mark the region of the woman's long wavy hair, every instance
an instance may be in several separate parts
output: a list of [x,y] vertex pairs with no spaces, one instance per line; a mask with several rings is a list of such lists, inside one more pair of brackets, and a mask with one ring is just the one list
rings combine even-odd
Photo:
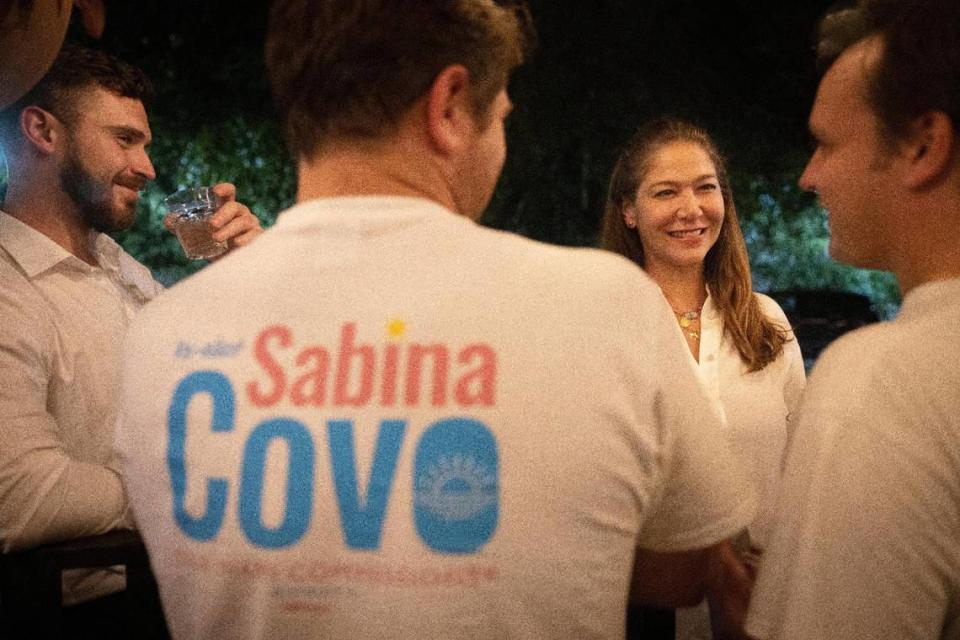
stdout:
[[667,144],[675,142],[690,142],[698,145],[707,153],[715,168],[725,208],[725,217],[717,240],[704,259],[704,274],[711,296],[723,319],[724,330],[732,341],[750,372],[761,370],[779,356],[788,337],[788,330],[766,317],[753,293],[749,263],[745,244],[737,216],[725,162],[707,133],[689,122],[671,118],[661,118],[647,123],[640,127],[618,158],[611,176],[601,229],[601,246],[629,258],[641,267],[645,266],[645,255],[638,231],[627,227],[623,213],[624,207],[634,202],[654,154]]

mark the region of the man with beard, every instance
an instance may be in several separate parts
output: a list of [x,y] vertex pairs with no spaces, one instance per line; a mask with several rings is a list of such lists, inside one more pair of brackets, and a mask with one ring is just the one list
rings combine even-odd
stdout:
[[[139,190],[156,175],[146,151],[152,137],[142,101],[150,87],[143,73],[101,52],[67,46],[40,82],[0,116],[9,169],[8,191],[0,213],[0,515],[0,544],[5,552],[133,526],[112,446],[118,413],[119,355],[126,328],[139,309],[162,290],[147,270],[104,233],[127,228],[134,220]],[[236,247],[249,243],[260,231],[259,223],[246,207],[234,201],[234,186],[222,183],[216,190],[229,201],[213,217],[214,237]],[[123,575],[101,571],[65,575],[64,605],[73,605],[123,589]]]

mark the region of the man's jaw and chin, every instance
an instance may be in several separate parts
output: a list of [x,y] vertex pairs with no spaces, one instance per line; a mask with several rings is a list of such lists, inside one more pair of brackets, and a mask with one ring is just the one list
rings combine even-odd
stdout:
[[103,202],[96,206],[82,211],[85,221],[95,230],[101,233],[111,233],[125,230],[132,226],[135,219],[136,203],[132,206],[124,206],[123,214],[119,216],[109,202]]
[[[76,158],[69,158],[60,173],[61,187],[77,207],[83,221],[87,226],[100,233],[110,233],[127,229],[132,225],[135,219],[136,208],[139,197],[138,192],[143,183],[133,184],[134,180],[123,180],[115,178],[105,185],[89,174]],[[117,186],[138,194],[133,200],[124,198],[122,202],[114,203],[118,197]]]
[[889,254],[875,244],[859,241],[855,238],[848,238],[846,234],[837,234],[834,229],[830,229],[830,236],[828,246],[828,254],[831,260],[840,264],[860,269],[888,271],[892,269],[888,263]]

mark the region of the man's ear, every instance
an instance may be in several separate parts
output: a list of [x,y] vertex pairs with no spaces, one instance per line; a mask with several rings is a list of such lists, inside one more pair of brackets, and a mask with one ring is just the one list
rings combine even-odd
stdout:
[[904,145],[903,151],[907,165],[905,185],[911,188],[921,188],[940,178],[951,169],[956,159],[957,145],[955,137],[956,131],[950,118],[944,112],[934,111],[920,116],[913,125],[914,133]]
[[426,112],[429,136],[433,145],[444,155],[453,153],[467,145],[476,125],[470,101],[470,76],[468,71],[463,65],[450,65],[442,70],[435,78],[428,95]]
[[40,154],[47,155],[54,153],[59,132],[56,127],[57,120],[51,113],[37,106],[28,106],[22,110],[19,120],[21,130],[26,141]]

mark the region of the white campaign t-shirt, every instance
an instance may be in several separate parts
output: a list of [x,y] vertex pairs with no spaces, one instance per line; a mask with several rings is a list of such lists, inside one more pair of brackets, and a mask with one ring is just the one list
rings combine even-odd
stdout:
[[960,638],[957,594],[960,589],[960,322],[960,280],[927,283],[907,293],[897,320],[863,328],[839,338],[817,361],[801,407],[795,438],[789,451],[774,532],[761,566],[748,617],[747,632],[760,639],[830,638],[836,640],[886,638],[907,640]]
[[138,317],[126,343],[124,416],[118,439],[137,521],[148,544],[172,632],[176,638],[380,637],[385,638],[621,638],[635,547],[671,551],[705,547],[742,529],[755,513],[751,492],[720,437],[716,415],[683,351],[674,321],[655,284],[625,260],[605,252],[556,248],[479,226],[426,199],[358,197],[310,201],[290,209],[253,245],[222,260],[167,292]]

